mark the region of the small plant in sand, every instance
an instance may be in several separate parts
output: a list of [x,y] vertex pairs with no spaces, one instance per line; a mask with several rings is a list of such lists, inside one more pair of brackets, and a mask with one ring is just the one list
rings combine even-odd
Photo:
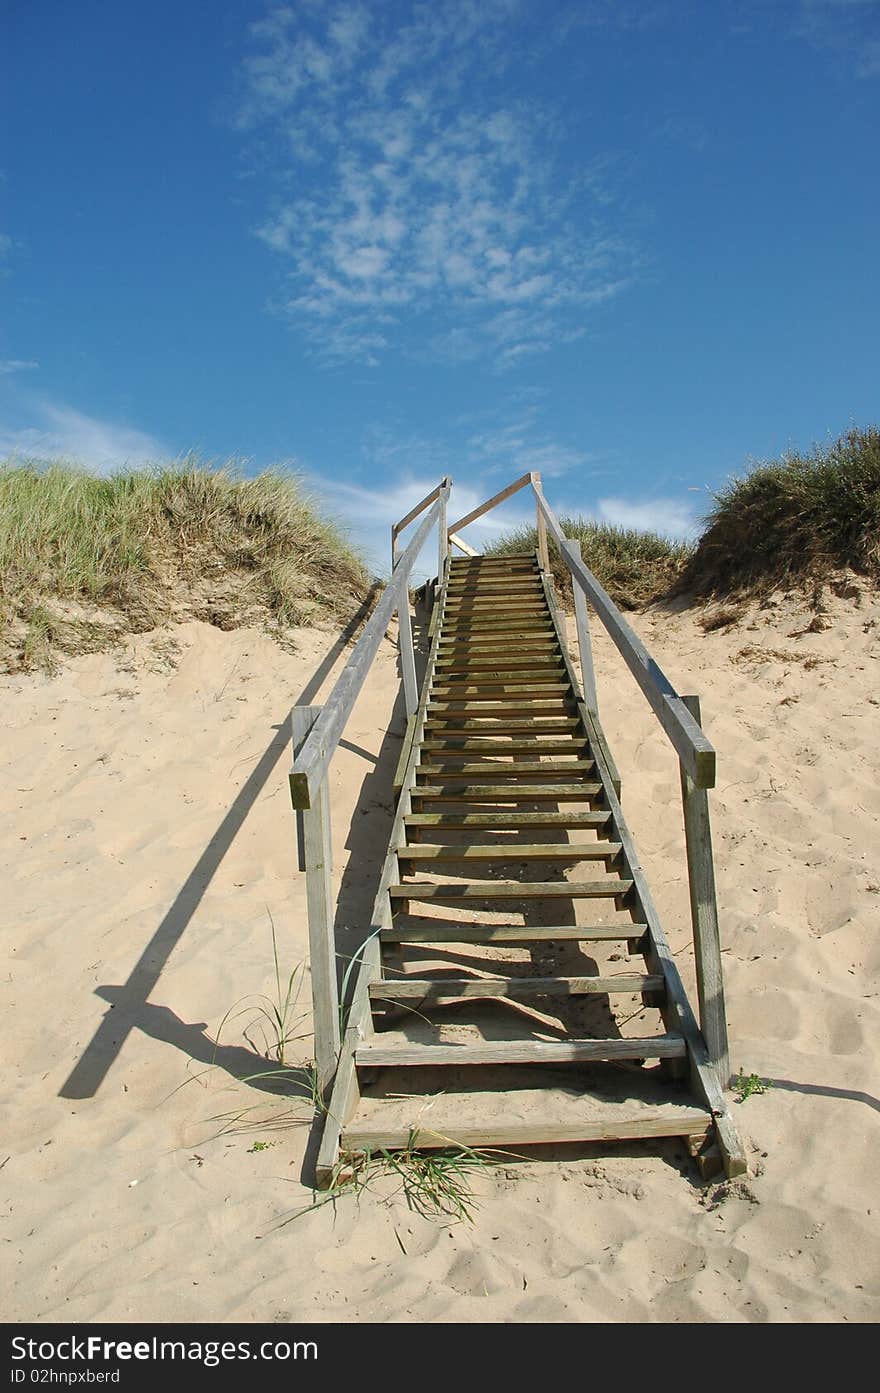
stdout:
[[402,1196],[408,1208],[424,1217],[474,1223],[478,1203],[473,1190],[474,1181],[498,1165],[510,1162],[510,1155],[450,1144],[449,1151],[422,1151],[417,1148],[413,1130],[406,1147],[398,1151],[377,1148],[339,1157],[328,1187],[312,1203],[281,1221],[280,1228],[295,1219],[347,1196],[359,1196],[375,1189],[379,1181],[388,1176],[400,1181],[391,1194],[381,1194],[382,1204],[391,1205]]
[[741,1066],[734,1085],[737,1095],[737,1102],[743,1103],[753,1096],[765,1094],[773,1085],[770,1081],[761,1079],[757,1074],[751,1073],[746,1076]]
[[217,1031],[217,1044],[227,1023],[244,1015],[249,1017],[240,1033],[257,1054],[278,1064],[282,1070],[286,1069],[288,1048],[294,1041],[305,1038],[309,1032],[298,1032],[298,1028],[307,1017],[307,1012],[297,1010],[303,979],[303,964],[296,964],[284,982],[280,968],[276,930],[273,918],[267,907],[271,928],[276,991],[274,999],[264,994],[255,994],[239,999],[223,1018]]

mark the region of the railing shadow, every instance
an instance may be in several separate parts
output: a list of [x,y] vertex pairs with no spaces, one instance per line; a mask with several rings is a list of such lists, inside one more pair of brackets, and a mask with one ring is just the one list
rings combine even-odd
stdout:
[[[71,1099],[85,1099],[96,1095],[134,1027],[143,1028],[145,1007],[171,956],[195,914],[213,878],[283,754],[291,748],[289,716],[274,728],[274,735],[149,940],[124,985],[99,987],[96,992],[106,1000],[111,992],[115,997],[96,1031],[60,1089],[59,1096]],[[370,614],[381,583],[375,582],[359,610],[346,626],[296,699],[295,705],[311,705],[332,668]],[[191,1041],[190,1028],[183,1026],[177,1034],[171,1024],[166,1040],[186,1052]]]

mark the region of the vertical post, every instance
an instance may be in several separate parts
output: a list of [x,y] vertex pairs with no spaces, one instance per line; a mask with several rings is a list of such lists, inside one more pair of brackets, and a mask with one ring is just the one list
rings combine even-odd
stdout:
[[[536,494],[536,510],[537,548],[541,569],[545,574],[550,575],[549,553],[548,549],[546,523]],[[541,474],[537,471],[532,471],[532,479],[533,487],[541,488]]]
[[[306,874],[307,908],[313,1012],[315,1061],[318,1088],[323,1098],[335,1075],[340,1047],[340,1029],[332,883],[332,852],[328,782],[326,775],[322,780],[313,806],[302,811],[300,865]],[[295,759],[321,710],[321,706],[299,706],[292,709],[291,718],[293,745]]]
[[[680,767],[700,1020],[710,1060],[716,1070],[722,1088],[728,1087],[730,1080],[729,1048],[724,997],[720,939],[707,791],[696,787],[682,763]],[[700,702],[697,696],[685,696],[681,699],[697,723],[701,723]]]
[[404,692],[406,713],[408,717],[414,715],[418,706],[418,694],[412,628],[409,604],[409,589],[406,585],[397,610],[398,618],[399,649]]
[[[586,598],[576,580],[572,576],[572,585],[585,704],[592,713],[598,716],[597,694]],[[581,560],[581,544],[579,539],[569,539],[564,545],[564,550],[571,556]]]
[[447,529],[447,498],[444,489],[445,479],[441,485],[439,518],[438,523],[439,532],[438,541],[438,567],[437,580],[438,588],[443,585],[446,560],[449,547]]

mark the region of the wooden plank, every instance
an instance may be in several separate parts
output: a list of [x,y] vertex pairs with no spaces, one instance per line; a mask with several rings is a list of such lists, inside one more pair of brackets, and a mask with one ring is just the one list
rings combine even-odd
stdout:
[[621,973],[613,976],[563,977],[544,977],[436,979],[406,978],[376,982],[370,985],[370,1000],[395,1001],[418,1000],[421,1004],[472,998],[495,998],[528,999],[534,996],[567,996],[626,994],[662,990],[664,983],[662,975],[639,973]]
[[409,576],[425,541],[439,514],[440,503],[438,498],[398,562],[388,585],[356,644],[345,667],[297,756],[289,776],[292,805],[297,809],[311,807],[359,693],[392,617],[406,592]]
[[610,820],[610,812],[568,812],[541,811],[537,812],[467,813],[410,813],[405,819],[405,825],[428,829],[467,829],[473,827],[502,830],[535,827],[601,827]]
[[458,548],[467,555],[471,557],[475,557],[479,554],[466,542],[453,531],[449,531],[448,536],[449,542]]
[[705,1137],[708,1115],[693,1108],[670,1108],[630,1115],[621,1103],[616,1112],[606,1118],[563,1123],[535,1118],[526,1122],[520,1119],[488,1120],[481,1124],[469,1126],[450,1121],[449,1126],[437,1131],[416,1123],[389,1129],[378,1122],[354,1124],[343,1132],[343,1145],[347,1152],[408,1150],[414,1147],[420,1150],[499,1148],[518,1149],[529,1146],[571,1143],[592,1143],[693,1136],[700,1145]]
[[591,712],[584,706],[580,713],[589,737],[591,747],[600,749],[610,774],[612,785],[618,798],[620,798],[622,789],[619,772],[598,717],[595,713]]
[[460,788],[436,785],[423,785],[412,788],[412,797],[422,799],[453,802],[470,801],[488,802],[509,801],[528,803],[542,801],[589,801],[602,792],[602,783],[584,782],[567,785],[530,785],[526,788],[513,785],[466,785]]
[[572,693],[568,682],[555,682],[551,674],[546,680],[542,677],[528,683],[522,681],[522,674],[493,674],[491,678],[485,678],[479,683],[449,678],[437,678],[432,687],[432,697],[439,700],[448,699],[457,693],[471,701],[482,699],[489,700],[498,700],[499,695],[532,695],[539,698],[549,693]]
[[[553,735],[576,729],[580,723],[576,717],[568,717],[561,713],[556,721],[545,718],[529,720],[519,719],[505,720],[452,716],[428,718],[425,723],[425,729],[433,732],[435,738],[444,737],[450,740],[457,732],[489,735],[495,732],[508,734],[513,737],[520,733],[530,732],[534,735]],[[433,748],[433,739],[422,742],[425,748]]]
[[399,649],[406,710],[408,716],[414,715],[418,705],[418,690],[415,663],[413,639],[408,590],[402,596],[398,614]]
[[620,843],[600,842],[581,844],[527,844],[510,841],[504,844],[434,844],[428,843],[398,848],[398,860],[407,862],[532,861],[570,861],[614,859],[621,851]]
[[470,1043],[386,1044],[378,1034],[357,1049],[355,1059],[358,1067],[427,1067],[451,1065],[496,1065],[538,1063],[549,1064],[605,1062],[614,1060],[680,1058],[687,1052],[681,1035],[666,1034],[652,1037],[552,1041],[534,1040],[501,1040]]
[[[304,870],[306,877],[307,915],[309,938],[309,953],[313,1014],[315,1063],[318,1087],[322,1097],[326,1095],[336,1070],[340,1046],[340,1031],[334,919],[335,906],[332,883],[332,856],[329,801],[329,790],[325,778],[318,787],[310,807],[302,812]],[[321,713],[321,706],[296,706],[291,713],[294,761]]]
[[565,754],[577,754],[587,748],[587,739],[578,739],[563,732],[563,739],[522,737],[511,734],[506,740],[481,739],[468,735],[464,729],[457,740],[452,732],[447,739],[430,739],[422,742],[422,751],[431,754],[442,753],[452,758],[476,755],[503,756],[534,753],[540,755]]
[[399,793],[403,785],[411,751],[416,719],[415,714],[407,717],[406,728],[402,743],[399,757],[392,783],[393,792]]
[[[723,1086],[728,1086],[731,1077],[722,964],[708,798],[705,789],[697,788],[682,763],[681,778],[692,921],[700,1021],[710,1060]],[[697,723],[701,723],[700,701],[697,696],[684,696],[682,700]]]
[[457,532],[505,500],[524,487],[532,483],[532,473],[528,472],[470,512],[453,524],[451,530]]
[[476,729],[482,723],[503,720],[508,716],[524,719],[535,716],[569,719],[569,714],[575,707],[573,698],[557,697],[545,700],[531,701],[508,700],[498,701],[496,705],[484,704],[480,705],[432,700],[429,704],[429,721],[438,725],[462,718],[476,717]]
[[594,767],[593,759],[548,760],[529,762],[512,761],[507,763],[482,761],[457,765],[447,764],[434,759],[416,767],[416,775],[434,781],[458,780],[471,776],[489,776],[493,778],[544,779],[558,774],[565,775],[591,771]]
[[[517,944],[536,942],[576,942],[623,941],[637,934],[637,927],[631,923],[587,926],[558,925],[554,926],[469,924],[448,924],[424,918],[420,923],[403,926],[396,924],[382,931],[382,941],[392,943]],[[647,926],[641,925],[642,933],[646,932]]]
[[609,878],[605,880],[592,882],[556,881],[544,882],[497,881],[436,883],[415,881],[389,886],[391,900],[402,899],[417,901],[441,900],[445,902],[466,899],[490,900],[503,899],[546,899],[621,898],[632,888],[633,880]]
[[438,682],[454,677],[473,677],[478,680],[501,673],[522,672],[559,673],[564,666],[558,652],[545,654],[530,654],[519,657],[507,653],[497,656],[478,657],[459,654],[439,661],[436,670]]

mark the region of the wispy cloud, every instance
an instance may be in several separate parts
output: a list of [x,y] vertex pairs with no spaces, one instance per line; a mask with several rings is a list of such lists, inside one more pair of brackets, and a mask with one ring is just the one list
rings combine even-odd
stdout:
[[679,539],[693,538],[700,530],[699,521],[689,505],[681,500],[670,498],[652,498],[639,501],[610,497],[598,499],[596,515],[598,521],[625,528],[655,532],[661,535]]
[[0,422],[0,456],[44,459],[63,458],[102,473],[127,465],[140,466],[169,459],[173,452],[158,438],[130,426],[93,417],[67,406],[42,399],[30,403],[27,413],[31,423],[19,425]]
[[844,53],[854,66],[857,76],[864,78],[880,77],[880,0],[797,0],[794,18],[795,32],[815,46]]
[[0,361],[0,376],[10,375],[18,372],[34,370],[38,369],[39,365],[37,362],[29,360],[6,359]]
[[608,196],[602,165],[586,159],[559,169],[564,126],[560,113],[534,102],[493,101],[493,81],[517,60],[509,26],[531,24],[530,11],[513,0],[447,0],[443,5],[412,7],[404,24],[391,6],[344,1],[276,8],[251,30],[254,49],[246,61],[238,126],[277,151],[281,187],[297,186],[295,195],[281,195],[257,233],[289,266],[289,291],[278,303],[327,359],[355,359],[374,364],[390,349],[420,346],[461,358],[489,355],[502,368],[582,333],[591,308],[623,290],[634,273],[634,254],[621,234],[604,223]]

